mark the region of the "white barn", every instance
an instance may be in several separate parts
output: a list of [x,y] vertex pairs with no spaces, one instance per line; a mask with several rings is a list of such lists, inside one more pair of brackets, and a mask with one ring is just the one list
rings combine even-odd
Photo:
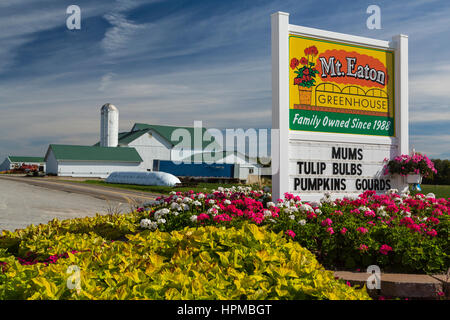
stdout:
[[[143,160],[140,167],[141,171],[154,171],[154,160],[170,160],[174,161],[183,159],[197,153],[202,153],[205,147],[211,147],[212,140],[208,141],[211,137],[206,128],[202,128],[202,135],[206,138],[199,147],[195,148],[194,133],[195,128],[191,127],[185,127],[158,125],[153,125],[140,123],[136,123],[129,132],[122,132],[118,134],[118,146],[135,148]],[[171,139],[177,136],[175,131],[180,129],[189,134],[190,141],[181,141],[187,147],[182,150],[174,148],[182,139],[175,141]],[[217,149],[221,146],[215,141],[214,145]],[[93,146],[100,146],[100,142]]]
[[139,171],[142,161],[142,159],[134,148],[120,147],[111,148],[107,147],[80,146],[74,145],[65,145],[51,144],[48,149],[45,156],[46,168],[46,173],[52,175],[78,177],[93,177],[104,178],[108,177],[110,173],[118,171]]

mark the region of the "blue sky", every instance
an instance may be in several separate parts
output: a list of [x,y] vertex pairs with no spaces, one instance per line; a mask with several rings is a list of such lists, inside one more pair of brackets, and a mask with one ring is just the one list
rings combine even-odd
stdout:
[[[277,11],[289,12],[292,24],[387,40],[400,33],[409,35],[410,89],[410,145],[434,158],[450,158],[450,0],[380,1],[311,1],[307,0],[257,1],[221,1],[95,0],[51,0],[1,0],[0,6],[0,158],[8,155],[43,155],[49,143],[92,144],[99,140],[100,108],[106,101],[114,104],[120,109],[120,130],[126,131],[136,122],[192,126],[195,120],[202,120],[207,127],[224,128],[269,128],[271,124],[271,88],[270,15]],[[81,30],[71,31],[66,28],[66,8],[72,4],[79,5],[82,14]],[[368,30],[366,8],[373,3],[381,7],[382,30]]]

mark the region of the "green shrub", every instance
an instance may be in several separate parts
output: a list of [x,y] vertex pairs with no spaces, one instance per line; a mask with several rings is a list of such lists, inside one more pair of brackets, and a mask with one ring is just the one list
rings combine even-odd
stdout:
[[[325,270],[317,261],[314,255],[295,242],[285,239],[282,234],[273,233],[255,225],[246,223],[241,228],[229,228],[209,226],[170,232],[148,231],[126,236],[127,241],[109,241],[92,231],[88,233],[61,232],[64,224],[69,224],[78,232],[84,223],[54,222],[48,225],[35,227],[16,233],[9,233],[3,237],[3,245],[10,239],[21,239],[17,252],[26,258],[32,252],[33,258],[42,261],[50,256],[66,253],[65,257],[58,259],[53,263],[37,263],[24,266],[7,248],[0,249],[0,259],[3,263],[3,270],[0,274],[0,299],[347,299],[369,299],[365,289],[355,289],[334,278],[333,272]],[[67,282],[69,275],[66,271],[71,264],[80,268],[80,290],[68,289]]]

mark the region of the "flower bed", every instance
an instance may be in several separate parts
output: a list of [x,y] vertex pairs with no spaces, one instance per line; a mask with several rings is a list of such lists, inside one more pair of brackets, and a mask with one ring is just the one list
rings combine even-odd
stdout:
[[386,272],[435,273],[445,272],[449,266],[449,201],[445,199],[436,199],[431,194],[427,197],[421,194],[413,196],[407,194],[399,195],[393,190],[384,195],[377,195],[371,191],[367,191],[356,199],[339,199],[333,202],[327,195],[320,202],[312,203],[302,202],[300,198],[286,193],[286,199],[280,199],[275,203],[271,201],[270,194],[245,188],[237,188],[225,189],[221,188],[211,194],[180,193],[160,198],[155,202],[148,204],[148,211],[143,211],[143,218],[140,223],[141,228],[169,231],[188,226],[211,225],[238,226],[244,221],[250,221],[258,225],[267,225],[269,229],[275,232],[282,232],[316,254],[320,262],[330,269],[362,269],[374,264],[378,265]]
[[[447,271],[449,264],[449,199],[436,199],[431,195],[399,195],[392,191],[383,196],[368,191],[354,199],[331,200],[327,195],[319,202],[304,202],[290,194],[273,202],[270,193],[248,188],[234,187],[227,189],[221,188],[210,194],[188,192],[162,197],[128,214],[99,216],[60,221],[56,219],[45,225],[33,226],[14,232],[4,231],[0,239],[0,299],[129,299],[133,298],[168,299],[202,299],[233,298],[266,299],[277,297],[292,299],[306,298],[323,299],[366,298],[361,292],[349,291],[331,278],[318,263],[330,270],[345,269],[364,271],[368,265],[377,264],[385,272],[438,273]],[[82,291],[76,294],[66,287],[67,267],[76,264],[82,271]],[[251,277],[260,266],[249,264],[265,251],[274,274],[258,273],[261,278]],[[212,266],[220,262],[223,268],[215,269],[213,273],[195,273],[203,262]],[[310,266],[287,263],[299,258],[293,252],[297,252],[311,262]],[[202,288],[192,287],[200,276]],[[278,287],[277,283],[286,282],[288,287]],[[165,270],[164,277],[153,270]],[[247,257],[239,263],[241,254]],[[235,280],[243,281],[238,287]],[[301,279],[300,284],[291,279]],[[226,262],[234,264],[226,268]],[[170,273],[178,267],[178,273]],[[221,279],[212,278],[213,274]]]
[[[25,263],[9,253],[4,249],[0,249],[1,268],[0,277],[0,299],[221,299],[341,299],[345,300],[370,299],[364,289],[360,290],[349,287],[342,281],[335,279],[332,272],[325,270],[311,253],[295,242],[287,240],[280,234],[276,234],[250,223],[245,224],[238,228],[225,229],[211,226],[196,228],[187,228],[169,233],[144,231],[134,235],[127,235],[127,241],[107,241],[93,232],[82,235],[64,231],[55,220],[51,228],[47,225],[31,228],[33,236],[20,245],[20,250],[28,250],[31,245],[35,251],[32,255],[42,255],[58,252],[66,252],[48,260]],[[79,288],[70,290],[67,286],[67,270],[75,264],[81,272]]]

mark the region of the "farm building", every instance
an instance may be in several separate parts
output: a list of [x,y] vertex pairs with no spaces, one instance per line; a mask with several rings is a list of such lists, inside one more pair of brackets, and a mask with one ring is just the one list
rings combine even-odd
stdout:
[[[135,148],[143,160],[142,167],[143,171],[151,171],[153,168],[153,160],[176,160],[183,159],[197,153],[202,153],[205,147],[210,145],[212,141],[203,141],[199,146],[195,146],[194,132],[195,128],[191,127],[185,127],[158,125],[154,125],[139,123],[135,123],[130,131],[118,133],[117,147],[128,147]],[[181,139],[175,140],[178,133],[186,133],[190,140],[181,142],[187,146],[182,149],[175,148]],[[200,134],[206,137],[211,138],[206,128],[201,128]],[[98,142],[93,146],[100,146],[102,142]],[[216,145],[218,149],[221,146],[217,143]]]
[[249,157],[238,152],[226,151],[213,153],[207,152],[196,154],[178,161],[158,160],[154,161],[154,171],[162,171],[170,173],[177,176],[204,177],[221,177],[232,178],[242,180],[247,180],[249,175],[261,175],[262,166],[254,162],[256,161],[250,161]]
[[91,177],[106,178],[110,173],[118,171],[140,171],[140,167],[142,163],[142,159],[134,148],[120,147],[115,148],[86,146],[66,145],[51,144],[48,149],[45,156],[46,168],[46,173],[61,176],[84,177]]
[[[171,163],[177,161],[185,161],[191,157],[203,159],[208,159],[204,150],[218,150],[222,147],[211,135],[206,128],[170,126],[135,123],[129,131],[119,133],[119,110],[111,104],[105,104],[101,109],[100,141],[92,146],[50,145],[45,157],[47,165],[47,174],[54,174],[63,176],[86,177],[106,177],[110,172],[149,171],[159,171],[160,161],[167,161]],[[217,163],[233,164],[233,174],[228,174],[230,178],[237,178],[245,180],[249,174],[259,175],[259,166],[253,163],[244,155],[233,152],[215,152]],[[183,175],[189,176],[198,175],[206,177],[211,176],[212,172],[204,166],[202,172],[195,171],[187,164],[180,164],[174,172],[182,171]],[[201,167],[197,166],[195,170]]]
[[17,156],[16,156],[8,156],[0,166],[0,171],[5,171],[19,168],[23,165],[30,166],[37,166],[37,168],[41,171],[45,171],[45,163],[44,158],[40,157]]

